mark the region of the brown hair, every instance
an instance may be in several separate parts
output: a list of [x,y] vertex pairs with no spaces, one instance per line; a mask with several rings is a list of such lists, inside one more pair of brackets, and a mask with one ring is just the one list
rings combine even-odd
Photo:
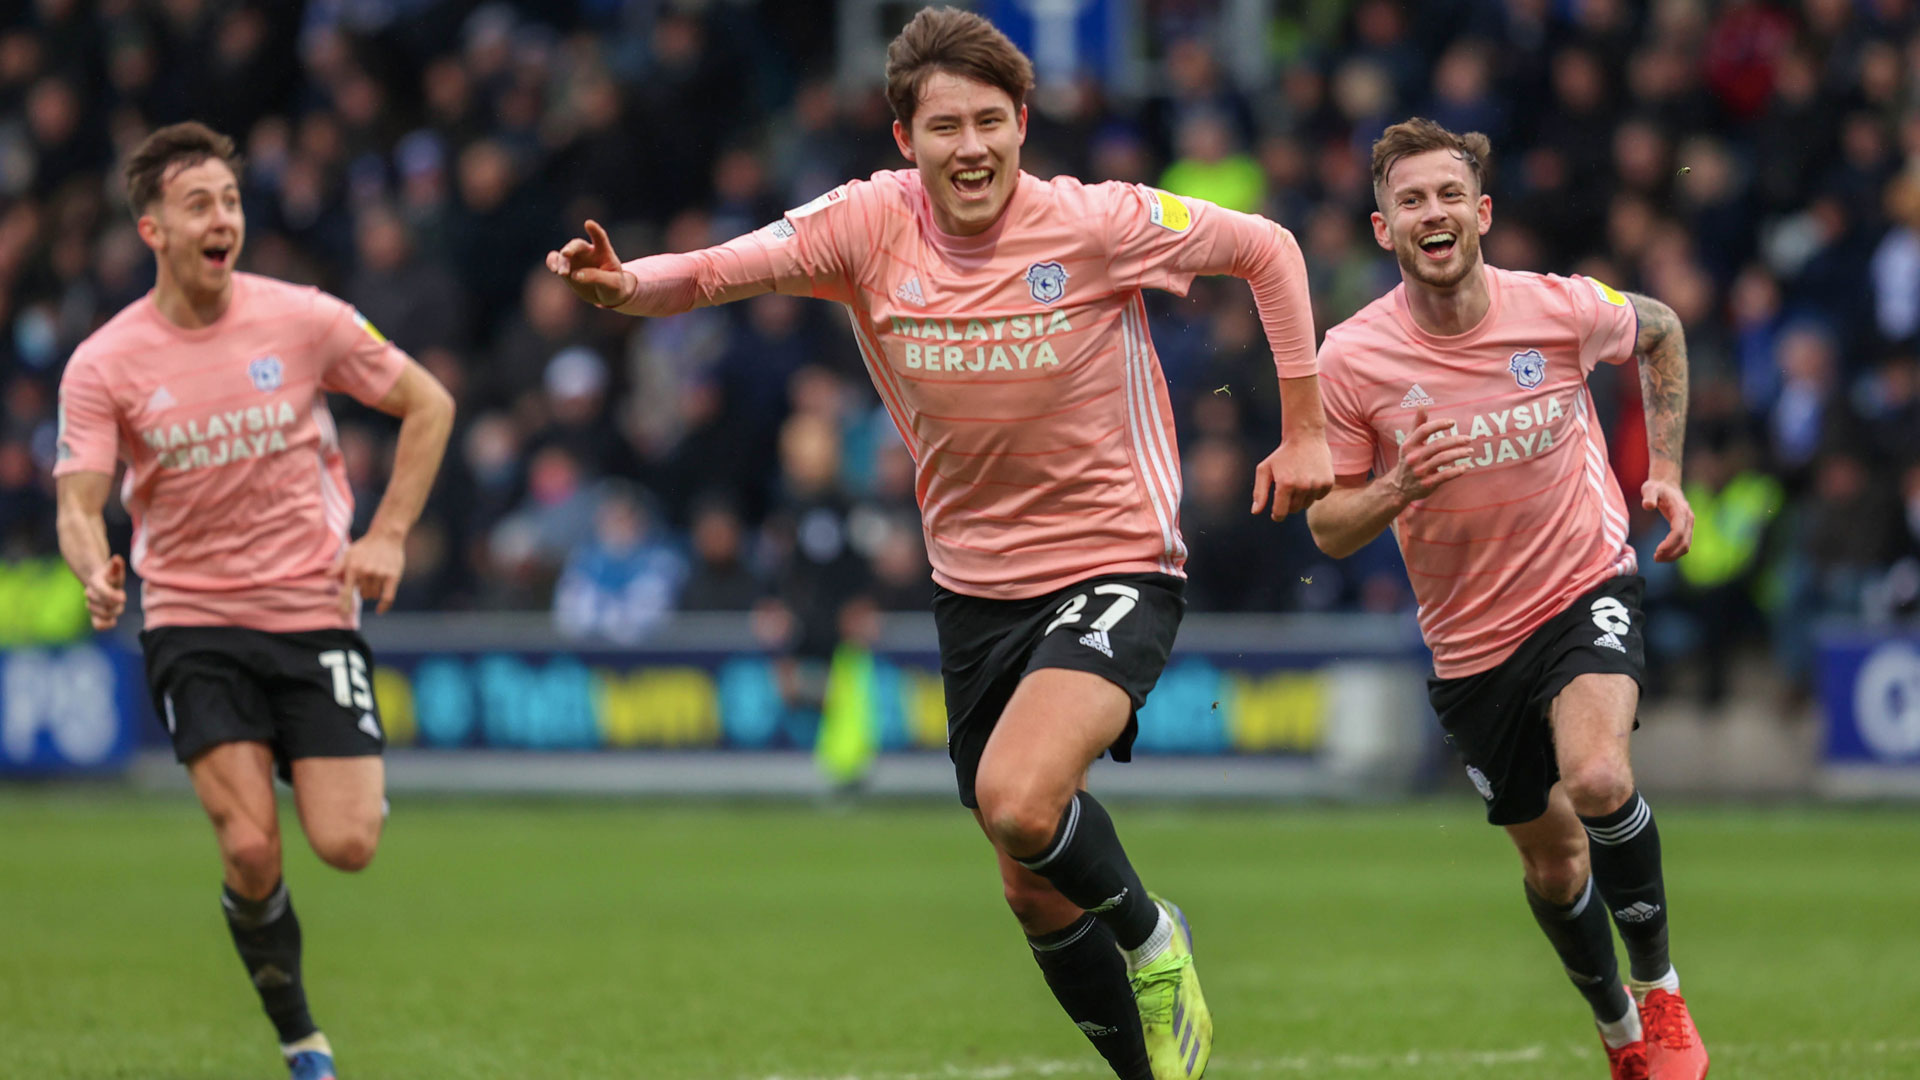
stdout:
[[1479,194],[1485,192],[1490,166],[1491,150],[1489,137],[1479,132],[1457,134],[1428,119],[1417,117],[1387,127],[1372,147],[1372,181],[1377,205],[1386,206],[1386,179],[1393,165],[1405,157],[1436,150],[1449,150],[1466,162],[1475,179]]
[[925,78],[938,71],[978,81],[1007,92],[1018,110],[1035,83],[1031,61],[999,30],[982,16],[950,7],[923,8],[887,47],[886,96],[897,119],[910,130]]
[[170,174],[181,168],[190,168],[212,158],[226,162],[238,179],[241,169],[241,160],[232,139],[197,121],[188,121],[160,128],[151,133],[132,154],[125,168],[125,178],[130,206],[136,216],[143,215],[150,206],[161,198],[163,184]]

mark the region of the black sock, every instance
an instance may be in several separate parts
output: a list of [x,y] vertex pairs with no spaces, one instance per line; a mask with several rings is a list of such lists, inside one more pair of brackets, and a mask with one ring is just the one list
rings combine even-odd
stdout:
[[1624,1017],[1633,1003],[1621,983],[1607,915],[1590,877],[1580,897],[1572,905],[1562,906],[1547,899],[1523,882],[1528,903],[1536,920],[1557,953],[1571,982],[1588,1002],[1597,1020],[1611,1023]]
[[1158,921],[1158,908],[1150,899],[1125,854],[1108,814],[1090,793],[1081,790],[1069,803],[1053,838],[1041,853],[1015,861],[1049,881],[1063,896],[1107,924],[1121,948],[1136,949],[1150,937]]
[[1153,1080],[1137,1007],[1125,963],[1111,930],[1094,916],[1086,914],[1063,930],[1027,939],[1053,995],[1122,1080]]
[[1628,956],[1633,980],[1648,982],[1662,978],[1669,972],[1668,920],[1658,832],[1649,806],[1636,790],[1623,806],[1607,816],[1580,819],[1587,830],[1594,881],[1611,911]]
[[283,1045],[305,1038],[318,1030],[309,1013],[301,975],[301,931],[283,880],[263,900],[247,900],[228,887],[223,887],[222,904],[236,948]]

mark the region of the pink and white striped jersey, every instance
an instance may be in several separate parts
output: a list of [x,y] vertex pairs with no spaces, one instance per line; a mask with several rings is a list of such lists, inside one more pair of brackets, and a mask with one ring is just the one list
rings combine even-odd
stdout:
[[1392,468],[1422,406],[1432,419],[1452,419],[1473,442],[1469,470],[1403,511],[1392,525],[1418,600],[1420,624],[1440,678],[1454,678],[1487,670],[1507,658],[1528,635],[1606,578],[1637,572],[1636,556],[1627,543],[1628,515],[1585,380],[1597,364],[1629,360],[1637,337],[1637,316],[1626,297],[1597,280],[1486,268],[1491,307],[1475,329],[1449,338],[1427,334],[1411,318],[1403,284],[1329,331],[1320,353],[1329,445],[1336,476],[1380,475]]
[[114,473],[117,459],[128,462],[121,495],[135,523],[131,564],[142,577],[145,626],[224,625],[278,632],[357,626],[357,616],[342,618],[337,585],[328,576],[348,544],[354,505],[324,392],[344,392],[373,405],[396,383],[408,359],[350,306],[320,290],[237,272],[230,307],[213,326],[183,329],[161,316],[150,295],[130,305],[78,346],[61,377],[57,476],[80,472]]
[[936,581],[955,592],[990,598],[1032,598],[1098,574],[1153,571],[1182,576],[1186,550],[1178,526],[1181,475],[1167,385],[1148,334],[1143,288],[1184,293],[1198,274],[1231,274],[1248,279],[1282,378],[1316,373],[1304,263],[1292,235],[1272,222],[1134,184],[1043,180],[1024,173],[1001,218],[982,234],[958,238],[937,229],[918,171],[899,169],[841,186],[754,232],[712,249],[629,261],[642,286],[623,312],[661,316],[772,291],[834,300],[847,306],[868,372],[916,463],[924,532]]

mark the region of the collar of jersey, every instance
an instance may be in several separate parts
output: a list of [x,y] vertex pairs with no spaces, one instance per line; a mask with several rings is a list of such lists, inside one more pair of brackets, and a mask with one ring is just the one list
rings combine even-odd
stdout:
[[947,233],[940,229],[932,214],[931,199],[923,181],[920,186],[918,210],[923,226],[923,231],[928,241],[941,249],[964,253],[974,253],[997,243],[1008,224],[1023,204],[1023,195],[1030,183],[1040,182],[1022,169],[1018,174],[1016,185],[1000,215],[990,227],[980,233],[968,236],[959,236]]
[[1395,293],[1395,316],[1412,337],[1424,343],[1443,348],[1451,348],[1472,344],[1491,330],[1498,320],[1502,304],[1503,283],[1501,273],[1490,265],[1483,263],[1483,271],[1486,276],[1490,297],[1489,308],[1478,323],[1468,330],[1456,335],[1435,335],[1422,328],[1413,317],[1408,300],[1408,288],[1403,284]]

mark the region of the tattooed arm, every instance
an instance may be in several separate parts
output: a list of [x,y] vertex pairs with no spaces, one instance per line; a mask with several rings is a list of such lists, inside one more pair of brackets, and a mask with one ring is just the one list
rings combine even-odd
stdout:
[[1633,352],[1639,368],[1650,454],[1649,477],[1642,489],[1644,509],[1659,511],[1667,520],[1671,530],[1655,551],[1655,560],[1670,562],[1684,555],[1690,546],[1693,515],[1680,486],[1688,403],[1688,362],[1683,330],[1674,311],[1661,301],[1636,293],[1626,293],[1638,317],[1638,334]]

